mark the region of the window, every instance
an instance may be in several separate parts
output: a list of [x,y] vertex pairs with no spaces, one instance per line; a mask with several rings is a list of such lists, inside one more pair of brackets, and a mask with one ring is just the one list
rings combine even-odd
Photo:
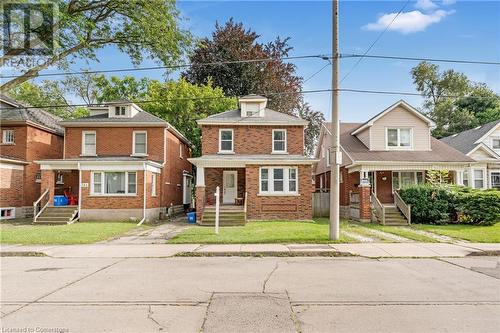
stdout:
[[156,196],[156,173],[152,173],[151,176],[151,196]]
[[284,195],[291,194],[296,194],[298,191],[298,171],[296,167],[264,167],[260,169],[260,193],[263,194],[271,194],[269,195],[278,194]]
[[11,219],[15,218],[15,209],[14,207],[10,207],[8,208],[4,208],[0,209],[0,220],[5,219]]
[[91,131],[93,132],[83,132],[82,143],[82,155],[96,155],[96,132]]
[[469,185],[469,175],[467,170],[464,170],[463,173],[463,185],[468,187]]
[[64,183],[63,173],[59,172],[58,171],[56,178],[56,184],[61,185],[65,184]]
[[219,152],[233,152],[233,138],[234,134],[232,129],[220,129],[219,134]]
[[404,186],[415,184],[423,184],[425,181],[424,172],[420,171],[403,171],[405,172],[394,171],[392,174],[392,187],[393,191],[397,190]]
[[491,172],[491,187],[493,188],[500,189],[500,172]]
[[492,145],[493,149],[500,149],[500,138],[494,138],[496,139],[492,139]]
[[407,149],[411,148],[412,144],[412,128],[388,128],[386,133],[387,143],[387,148],[403,148]]
[[41,183],[41,173],[40,171],[36,173],[35,176],[35,182],[37,183]]
[[14,130],[4,130],[3,132],[2,139],[2,143],[5,144],[13,144],[14,142]]
[[273,147],[272,152],[274,153],[278,152],[285,153],[286,151],[286,130],[280,129],[273,129],[272,133],[273,137]]
[[182,160],[183,158],[183,145],[181,144],[179,144],[179,156]]
[[124,106],[115,106],[115,116],[125,116],[126,114],[126,107]]
[[147,153],[147,132],[145,131],[134,131],[133,134],[133,155],[146,155]]
[[136,194],[136,172],[92,172],[92,184],[91,193],[95,195],[111,194],[114,195],[125,195]]
[[246,116],[248,117],[252,117],[259,116],[260,112],[260,104],[258,103],[246,103]]
[[484,188],[484,170],[480,169],[475,169],[474,172],[474,188],[478,189],[480,188]]
[[326,157],[326,161],[327,167],[331,165],[331,148],[328,148]]

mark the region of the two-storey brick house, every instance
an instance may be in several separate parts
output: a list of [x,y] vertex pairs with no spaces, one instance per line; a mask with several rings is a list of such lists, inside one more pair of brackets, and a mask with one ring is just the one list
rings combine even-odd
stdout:
[[0,209],[0,219],[22,218],[32,216],[33,212],[33,203],[40,195],[40,166],[33,161],[43,158],[61,158],[63,154],[63,129],[58,124],[59,118],[43,110],[31,108],[5,95],[0,95]]
[[[179,207],[190,205],[192,185],[191,177],[192,167],[188,160],[191,153],[191,144],[183,135],[167,122],[144,111],[134,103],[126,100],[110,102],[101,107],[90,108],[90,116],[59,122],[64,128],[64,153],[62,159],[45,159],[38,161],[42,170],[42,190],[47,190],[48,203],[52,202],[54,195],[58,194],[55,185],[59,177],[64,180],[65,190],[78,197],[78,216],[80,220],[153,220],[170,207]],[[41,214],[39,221],[50,220]]]
[[222,209],[243,213],[244,220],[288,219],[295,220],[307,220],[312,218],[311,200],[313,188],[311,178],[314,160],[304,155],[304,130],[308,122],[302,119],[266,108],[267,98],[255,95],[249,95],[239,99],[239,109],[223,112],[198,121],[202,134],[202,157],[188,159],[196,166],[196,206],[198,223],[213,224],[213,211],[212,207],[215,202],[216,187],[220,186]]

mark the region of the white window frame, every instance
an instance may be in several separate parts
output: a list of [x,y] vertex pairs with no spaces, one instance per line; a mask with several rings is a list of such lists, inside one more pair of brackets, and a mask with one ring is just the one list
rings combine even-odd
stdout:
[[[142,130],[140,131],[133,131],[133,133],[132,154],[134,156],[148,156],[148,138],[147,131]],[[145,153],[137,153],[136,150],[136,134],[145,134]]]
[[[413,180],[414,180],[413,184],[419,184],[418,181],[417,174],[420,173],[422,174],[423,185],[424,184],[426,183],[426,176],[425,171],[420,170],[416,171],[408,170],[395,170],[391,172],[391,182],[392,192],[394,193],[395,188],[394,187],[394,183],[393,181],[394,177],[394,173],[398,173],[398,184],[399,188],[401,188],[402,182],[402,173],[412,173],[413,175]],[[376,182],[376,177],[375,180]]]
[[[82,131],[82,156],[97,156],[97,138],[96,131]],[[85,147],[86,135],[89,135],[92,134],[94,135],[94,152],[93,154],[89,153],[87,153]]]
[[2,133],[2,144],[14,144],[15,142],[14,130],[3,130]]
[[[233,154],[234,152],[234,129],[221,129],[223,128],[219,129],[219,153],[222,154]],[[222,132],[227,132],[225,131],[230,131],[231,133],[231,150],[222,150]],[[230,141],[228,140],[223,140],[226,141]]]
[[496,186],[498,187],[494,187],[493,180],[493,176],[494,174],[498,174],[500,177],[500,170],[491,170],[490,173],[490,188],[493,188],[500,189],[500,183]]
[[[100,170],[98,171],[91,171],[91,184],[90,195],[93,196],[137,196],[137,180],[138,176],[137,175],[137,171],[108,171]],[[105,193],[105,173],[125,173],[125,193]],[[135,193],[129,192],[129,173],[135,173]],[[94,185],[94,180],[97,174],[99,174],[100,181],[101,187],[101,192],[95,192]]]
[[153,172],[151,174],[151,195],[152,197],[156,197],[157,195],[156,182],[157,184],[157,174]]
[[470,177],[469,175],[470,173],[468,169],[465,169],[462,173],[462,183],[464,186],[469,187],[470,185]]
[[327,149],[326,160],[326,165],[327,167],[331,166],[331,148],[329,148]]
[[[113,111],[114,117],[126,117],[127,115],[127,107],[125,106],[121,106],[115,105],[114,108],[114,113]],[[120,114],[116,115],[117,107],[120,110]],[[123,110],[123,114],[121,114],[121,113]]]
[[[287,154],[287,130],[285,129],[273,129],[272,132],[272,153],[275,154]],[[276,132],[284,132],[284,140],[275,140],[279,142],[285,141],[284,142],[284,150],[275,150],[275,146],[274,145],[275,141],[274,134]]]
[[[298,167],[294,166],[264,166],[259,168],[259,196],[295,196],[299,195],[299,172]],[[274,191],[274,169],[283,169],[283,191]],[[289,191],[289,180],[290,182],[289,173],[289,169],[294,169],[296,176],[295,180],[296,182],[296,191]],[[262,191],[262,181],[261,177],[262,173],[262,169],[268,169],[268,191]]]
[[179,158],[182,159],[184,158],[183,153],[183,145],[181,144],[179,144]]
[[[386,127],[385,130],[385,142],[386,150],[413,150],[413,144],[414,146],[413,139],[413,128],[411,127]],[[401,146],[401,136],[400,131],[402,130],[406,130],[409,129],[410,131],[410,145],[408,146]],[[388,137],[389,130],[397,130],[397,146],[390,146],[388,145],[389,141],[389,135]]]
[[500,137],[492,137],[491,140],[491,146],[493,150],[500,150],[500,146],[498,147],[494,147],[494,141],[497,140],[499,141],[499,145],[500,143]]
[[[485,175],[486,175],[485,169],[483,168],[473,168],[472,171],[472,187],[476,189],[483,189],[487,188],[487,184],[486,183],[487,179]],[[481,180],[482,182],[482,187],[476,187],[476,180]],[[476,171],[481,171],[482,175],[482,177],[480,178],[476,178]]]

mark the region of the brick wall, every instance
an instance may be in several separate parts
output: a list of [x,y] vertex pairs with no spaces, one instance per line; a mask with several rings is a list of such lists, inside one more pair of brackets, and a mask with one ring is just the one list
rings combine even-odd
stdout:
[[290,155],[303,155],[304,129],[302,126],[224,126],[202,125],[202,154],[217,154],[219,150],[219,129],[224,128],[234,128],[234,152],[237,154],[270,154],[272,151],[272,129],[287,129],[287,150]]
[[248,194],[247,209],[247,218],[251,220],[274,219],[282,220],[286,219],[295,220],[307,220],[312,219],[312,193],[314,189],[311,179],[311,165],[302,165],[298,166],[299,182],[299,196],[258,196],[259,190],[259,165],[251,165],[246,167],[246,190]]
[[210,204],[215,204],[215,198],[214,194],[216,191],[216,187],[220,185],[221,197],[221,204],[223,201],[223,171],[237,171],[237,197],[244,197],[245,190],[246,186],[246,179],[245,168],[205,168],[205,181],[207,201]]
[[342,181],[340,188],[340,206],[346,206],[350,204],[349,192],[359,192],[358,186],[360,182],[359,172],[349,173],[345,167],[341,167]]
[[155,161],[163,162],[164,158],[164,151],[163,140],[165,127],[114,127],[110,128],[96,127],[75,128],[71,127],[65,129],[65,158],[79,158],[82,152],[82,131],[96,131],[96,152],[98,156],[130,156],[133,152],[133,131],[147,131],[147,147],[148,159]]
[[0,189],[1,193],[0,198],[0,207],[19,207],[23,206],[24,201],[23,176],[23,170],[20,170],[8,168],[0,168]]
[[[21,125],[17,126],[1,126],[0,137],[0,155],[25,160],[27,159],[26,154],[26,146],[28,131],[26,125]],[[14,144],[2,144],[3,134],[4,130],[14,130]]]

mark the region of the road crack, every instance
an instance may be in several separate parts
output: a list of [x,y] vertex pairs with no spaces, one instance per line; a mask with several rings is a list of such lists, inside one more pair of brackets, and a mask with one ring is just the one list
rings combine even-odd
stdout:
[[278,268],[279,266],[279,261],[276,261],[275,266],[272,270],[268,275],[265,280],[264,280],[262,289],[262,293],[265,293],[266,287],[267,284],[271,277]]
[[162,330],[166,328],[166,327],[162,325],[155,319],[153,317],[154,312],[152,311],[152,307],[150,304],[148,307],[148,313],[147,318],[149,319],[159,326],[159,330]]

